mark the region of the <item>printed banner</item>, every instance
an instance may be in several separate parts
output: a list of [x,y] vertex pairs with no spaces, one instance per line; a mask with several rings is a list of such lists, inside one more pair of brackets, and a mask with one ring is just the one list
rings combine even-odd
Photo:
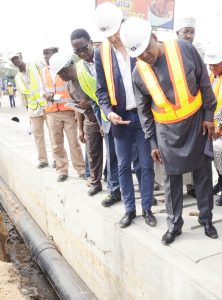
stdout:
[[[136,16],[147,19],[153,27],[159,27],[167,29],[173,29],[174,19],[174,8],[175,0],[108,0],[110,2],[115,4],[122,9],[125,17],[132,16]],[[104,2],[107,2],[107,0],[96,0],[96,5],[100,4]]]

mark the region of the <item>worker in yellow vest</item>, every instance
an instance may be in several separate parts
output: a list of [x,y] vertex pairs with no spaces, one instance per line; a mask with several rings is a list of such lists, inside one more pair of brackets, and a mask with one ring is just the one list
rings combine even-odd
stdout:
[[47,101],[47,104],[45,108],[50,135],[51,139],[54,158],[56,162],[56,168],[58,175],[57,182],[64,182],[68,177],[68,159],[66,151],[64,147],[64,132],[65,132],[68,140],[72,164],[77,173],[80,177],[84,177],[85,172],[84,169],[84,162],[81,147],[78,139],[77,128],[77,124],[75,120],[75,112],[70,108],[65,105],[71,101],[71,97],[67,89],[66,83],[58,76],[53,76],[50,71],[50,60],[53,55],[58,52],[58,47],[47,47],[43,49],[43,53],[47,66],[41,69],[41,74],[45,91],[44,96]]
[[151,142],[152,156],[155,161],[163,164],[164,170],[164,185],[165,191],[168,229],[162,238],[162,243],[167,245],[173,242],[177,236],[182,233],[183,220],[182,215],[183,202],[182,185],[182,174],[192,171],[193,175],[198,208],[200,212],[198,220],[204,227],[206,235],[211,238],[218,238],[217,231],[212,222],[213,199],[211,157],[212,153],[210,148],[214,132],[214,112],[216,105],[216,100],[211,86],[206,68],[200,56],[192,43],[182,40],[172,40],[161,44],[153,32],[148,21],[135,17],[130,17],[121,25],[120,37],[130,56],[139,58],[133,73],[133,77],[136,100],[141,122],[146,136],[150,138]]
[[[215,167],[218,173],[218,181],[214,189],[214,194],[221,192],[220,196],[215,202],[217,206],[222,206],[222,139],[221,135],[222,129],[222,47],[218,43],[218,38],[216,41],[212,41],[208,44],[205,55],[205,63],[208,64],[211,71],[211,75],[210,78],[212,86],[215,96],[217,100],[217,105],[215,114],[215,118],[216,124],[214,137],[216,138],[216,144],[214,148],[214,161]],[[221,144],[221,150],[219,146],[217,146]]]
[[38,159],[39,161],[38,168],[41,169],[48,166],[48,161],[46,149],[44,130],[44,124],[45,116],[44,114],[45,100],[43,96],[43,86],[41,78],[38,70],[35,64],[28,64],[24,62],[22,56],[20,52],[16,53],[13,53],[10,58],[11,61],[19,70],[15,78],[16,86],[24,106],[26,106],[30,117],[33,133],[34,136],[38,154]]
[[12,108],[14,107],[15,109],[15,92],[14,88],[11,82],[8,82],[7,92],[9,96],[10,104],[11,108]]

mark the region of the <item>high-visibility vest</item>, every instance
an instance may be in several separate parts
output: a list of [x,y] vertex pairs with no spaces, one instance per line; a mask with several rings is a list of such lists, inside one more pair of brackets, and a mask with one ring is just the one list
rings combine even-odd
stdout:
[[152,98],[155,105],[151,108],[156,122],[167,124],[168,123],[175,123],[185,119],[194,114],[202,105],[202,100],[201,93],[199,90],[196,96],[191,95],[188,87],[183,66],[182,58],[179,47],[177,41],[169,41],[164,43],[164,48],[165,52],[170,76],[173,86],[175,97],[175,104],[170,103],[167,98],[166,98],[150,65],[140,60],[137,61],[137,66],[140,74]]
[[49,93],[56,94],[54,93],[59,94],[61,95],[61,99],[59,101],[53,102],[48,101],[46,106],[45,109],[46,113],[61,111],[73,110],[74,109],[65,106],[65,104],[71,101],[73,101],[70,95],[67,90],[66,83],[57,75],[56,74],[55,84],[53,83],[50,72],[48,67],[44,67],[41,71],[42,80],[44,85],[45,91]]
[[[84,61],[82,60],[80,60],[76,65],[78,79],[79,81],[79,83],[82,89],[85,93],[87,95],[93,100],[95,101],[98,106],[99,106],[98,101],[98,99],[96,95],[96,80],[88,71],[85,67],[84,65]],[[101,109],[101,116],[104,121],[108,121],[105,115]]]
[[115,88],[113,75],[112,60],[111,46],[109,41],[107,40],[101,44],[100,52],[101,50],[101,57],[104,71],[107,85],[109,95],[111,103],[112,107],[113,106],[117,105],[117,102],[115,94]]
[[27,97],[27,104],[28,108],[35,110],[38,106],[39,105],[44,108],[46,102],[44,98],[40,95],[39,81],[40,79],[38,71],[35,65],[32,65],[26,64],[26,70],[29,76],[29,86],[25,83],[21,73],[20,71],[15,77],[15,79],[16,85],[20,93],[26,95]]
[[[213,84],[213,91],[217,101],[217,105],[216,107],[215,114],[216,114],[218,110],[222,105],[222,74],[218,79],[218,80],[214,86]],[[212,84],[214,80],[214,76],[212,72],[210,75],[210,79],[211,83]]]

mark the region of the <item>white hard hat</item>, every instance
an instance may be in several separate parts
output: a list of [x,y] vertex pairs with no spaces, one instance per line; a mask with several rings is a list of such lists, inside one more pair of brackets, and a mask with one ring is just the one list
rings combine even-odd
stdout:
[[51,57],[49,61],[50,63],[50,69],[52,72],[52,73],[56,74],[64,68],[65,68],[69,66],[74,63],[74,60],[71,64],[72,58],[72,56],[70,55],[65,54],[61,52],[57,52],[59,53],[56,53]]
[[14,51],[10,53],[9,56],[9,60],[11,60],[15,57],[18,57],[22,55],[22,53],[18,51]]
[[122,23],[120,31],[120,37],[122,42],[126,48],[127,51],[131,57],[137,57],[143,53],[147,47],[149,43],[152,30],[151,26],[149,22],[143,19],[136,17],[130,17],[123,23]]
[[194,17],[192,16],[187,16],[182,18],[181,18],[177,20],[176,20],[175,24],[174,29],[176,32],[182,29],[183,28],[189,27],[194,28],[196,27],[196,21]]
[[105,2],[97,6],[95,13],[95,22],[98,29],[103,35],[105,37],[110,37],[116,33],[117,33],[120,27],[123,18],[123,14],[121,9],[116,6],[112,3],[109,2]]
[[206,64],[217,64],[221,62],[222,62],[222,45],[218,42],[219,40],[215,41],[211,41],[208,45],[205,52],[205,56],[204,60]]
[[8,82],[8,85],[12,85],[12,83],[10,82]]

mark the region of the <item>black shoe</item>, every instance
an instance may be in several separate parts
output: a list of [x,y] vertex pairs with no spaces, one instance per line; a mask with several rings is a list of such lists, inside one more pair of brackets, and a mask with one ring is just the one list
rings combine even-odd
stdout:
[[203,225],[205,230],[205,235],[213,239],[217,239],[218,237],[217,231],[216,229],[211,222],[208,223]]
[[56,161],[54,160],[52,164],[52,168],[56,168]]
[[157,206],[158,203],[156,198],[154,197],[152,202],[152,206]]
[[63,182],[67,180],[68,176],[66,175],[59,175],[57,179],[58,182]]
[[196,198],[195,190],[193,185],[189,184],[188,186],[187,184],[187,194],[192,197],[195,198]]
[[145,220],[146,224],[152,227],[155,227],[157,223],[156,219],[151,210],[143,210],[142,214]]
[[44,168],[48,166],[48,163],[46,162],[40,162],[37,167],[39,169],[40,169]]
[[136,216],[136,211],[131,211],[133,212],[126,212],[125,214],[120,221],[119,224],[120,227],[123,228],[130,226],[131,224],[132,218],[133,220]]
[[91,196],[95,195],[96,194],[101,191],[102,191],[102,187],[101,186],[97,186],[97,187],[92,186],[88,192],[88,195]]
[[116,203],[117,202],[121,201],[121,196],[117,195],[108,195],[102,202],[101,204],[105,207],[109,207]]
[[174,232],[167,231],[162,237],[161,242],[165,245],[169,245],[169,244],[174,242],[175,238],[183,232],[180,230],[178,231],[172,231]]
[[218,206],[222,206],[222,193],[219,198],[215,201],[215,204]]

